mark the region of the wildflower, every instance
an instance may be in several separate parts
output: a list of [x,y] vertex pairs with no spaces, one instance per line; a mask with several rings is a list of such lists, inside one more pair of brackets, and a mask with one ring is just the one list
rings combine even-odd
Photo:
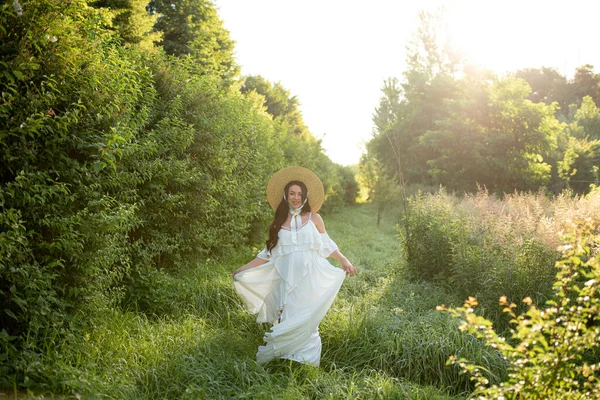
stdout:
[[23,15],[23,9],[21,5],[18,0],[13,0],[13,7],[15,12],[19,17]]

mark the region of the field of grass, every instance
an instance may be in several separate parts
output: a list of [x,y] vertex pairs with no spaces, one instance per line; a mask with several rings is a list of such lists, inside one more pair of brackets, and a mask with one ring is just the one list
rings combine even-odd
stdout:
[[48,332],[47,347],[42,356],[32,360],[26,372],[32,384],[32,393],[47,393],[46,398],[62,395],[93,399],[214,399],[219,398],[280,399],[459,399],[466,398],[472,387],[467,377],[459,373],[458,367],[445,364],[451,354],[473,360],[489,369],[492,381],[504,374],[504,365],[500,355],[477,340],[457,329],[458,323],[452,316],[435,310],[436,305],[460,305],[462,299],[453,298],[431,284],[407,281],[397,233],[397,216],[387,214],[377,227],[375,205],[363,204],[324,217],[328,232],[343,252],[359,270],[357,276],[346,280],[332,308],[321,324],[323,349],[320,369],[279,359],[261,367],[255,361],[255,353],[268,326],[256,324],[254,317],[245,312],[231,286],[231,272],[251,258],[257,249],[249,249],[235,259],[201,264],[177,277],[158,273],[144,313],[134,310],[108,309],[100,315],[82,316],[82,332],[59,344],[52,342],[52,334]]

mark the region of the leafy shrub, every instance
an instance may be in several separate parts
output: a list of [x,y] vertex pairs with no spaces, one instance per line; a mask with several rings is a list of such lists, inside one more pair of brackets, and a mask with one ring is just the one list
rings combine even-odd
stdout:
[[492,328],[492,322],[474,313],[477,299],[470,297],[461,308],[449,309],[449,312],[464,319],[460,329],[484,339],[488,345],[500,351],[509,363],[509,378],[499,384],[490,382],[482,373],[483,369],[470,359],[463,357],[451,357],[450,362],[459,365],[471,375],[476,384],[474,395],[481,399],[494,398],[524,398],[555,399],[600,398],[600,328],[596,319],[600,313],[600,301],[598,294],[600,279],[600,260],[590,254],[590,246],[597,246],[600,237],[594,225],[589,222],[572,229],[564,238],[566,244],[563,248],[562,259],[555,265],[558,269],[553,287],[555,296],[542,308],[536,307],[529,296],[522,300],[529,308],[524,314],[516,314],[517,306],[504,296],[500,298],[500,304],[511,319],[512,328],[508,338],[501,337]]
[[419,279],[432,280],[436,278],[448,278],[451,274],[451,258],[453,237],[459,229],[453,228],[460,221],[454,213],[452,206],[453,199],[441,191],[435,196],[426,196],[420,193],[409,202],[410,212],[403,222],[407,227],[407,235],[403,239],[404,248],[408,263],[407,270],[411,276]]
[[[0,260],[0,322],[3,330],[0,341],[2,362],[17,362],[22,354],[21,341],[40,336],[47,330],[62,332],[62,325],[67,323],[76,304],[82,307],[105,305],[119,298],[118,291],[110,292],[129,269],[126,234],[134,222],[133,205],[120,203],[107,194],[99,177],[112,174],[123,143],[131,139],[131,133],[144,117],[148,100],[139,86],[150,77],[147,71],[137,70],[134,57],[128,57],[129,51],[114,46],[110,35],[99,28],[103,20],[82,1],[22,1],[22,14],[7,3],[0,8],[3,29],[0,34],[4,57],[0,66],[3,75],[12,78],[1,81],[0,134],[0,188],[2,255]],[[32,344],[28,350],[36,351]]]
[[138,205],[139,224],[131,234],[136,263],[145,268],[149,266],[177,269],[200,257],[216,256],[225,253],[233,246],[245,242],[251,220],[266,220],[271,216],[263,194],[266,182],[273,171],[283,164],[282,154],[277,149],[271,136],[272,128],[268,119],[257,110],[249,99],[235,92],[228,92],[221,88],[218,81],[208,76],[194,76],[183,61],[177,62],[156,57],[149,61],[158,98],[153,114],[144,131],[139,132],[137,142],[123,157],[119,170],[123,182],[129,185],[133,199]]

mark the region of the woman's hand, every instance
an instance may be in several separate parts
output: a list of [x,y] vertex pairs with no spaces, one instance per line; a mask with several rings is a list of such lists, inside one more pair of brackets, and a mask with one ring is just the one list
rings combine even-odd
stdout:
[[253,260],[247,264],[240,268],[239,268],[232,273],[232,279],[236,280],[235,279],[235,275],[243,271],[253,268],[257,267],[266,263],[268,261],[266,260],[258,257]]
[[347,258],[344,258],[341,262],[342,269],[348,274],[351,276],[355,276],[354,275],[357,271],[356,267],[353,266]]

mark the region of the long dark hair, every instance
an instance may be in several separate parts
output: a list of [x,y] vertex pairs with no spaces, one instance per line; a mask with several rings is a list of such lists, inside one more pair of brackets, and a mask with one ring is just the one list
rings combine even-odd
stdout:
[[[286,221],[289,210],[289,206],[286,200],[283,197],[275,212],[274,218],[269,227],[269,236],[266,242],[266,246],[269,251],[275,247],[278,241],[278,233],[282,225]],[[287,196],[288,191],[291,186],[296,185],[300,187],[302,191],[302,202],[306,199],[308,194],[306,186],[302,181],[291,181],[284,187],[284,192]],[[302,213],[308,212],[312,211],[307,200],[302,209]]]

